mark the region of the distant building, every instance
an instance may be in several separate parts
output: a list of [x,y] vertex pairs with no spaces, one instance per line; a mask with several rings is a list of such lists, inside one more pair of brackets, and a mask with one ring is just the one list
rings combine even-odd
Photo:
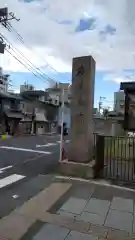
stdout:
[[21,93],[25,91],[34,91],[34,86],[33,85],[24,83],[24,84],[20,86],[20,93]]
[[52,87],[53,88],[48,88],[47,91],[49,93],[50,99],[51,102],[56,105],[60,105],[61,104],[63,99],[62,100],[63,96],[63,89],[64,91],[64,103],[67,104],[70,102],[71,94],[71,87],[68,87],[71,85],[68,83],[55,83],[57,84]]
[[[50,101],[53,104],[59,107],[58,112],[57,119],[56,117],[57,123],[60,127],[61,123],[62,119],[61,120],[62,112],[62,107],[61,107],[63,100],[64,99],[64,122],[66,122],[68,129],[70,126],[70,109],[71,93],[71,88],[69,83],[56,83],[52,88],[48,88],[47,91],[49,93]],[[63,97],[63,89],[64,91],[64,98]]]
[[0,66],[0,92],[7,92],[8,90],[8,83],[9,75],[8,74],[4,74],[3,71],[3,70]]
[[119,114],[124,114],[124,110],[125,104],[124,106],[125,100],[125,96],[124,91],[117,91],[119,92],[114,92],[114,110],[117,114],[121,113]]
[[[33,132],[36,133],[43,133],[49,131],[51,131],[51,126],[54,122],[55,124],[55,119],[58,111],[57,106],[49,102],[50,97],[49,96],[48,92],[47,92],[40,90],[29,90],[25,91],[22,91],[21,95],[24,101],[22,104],[22,112],[25,114],[26,118],[31,118],[31,123],[33,126]],[[25,118],[24,121],[26,121]]]

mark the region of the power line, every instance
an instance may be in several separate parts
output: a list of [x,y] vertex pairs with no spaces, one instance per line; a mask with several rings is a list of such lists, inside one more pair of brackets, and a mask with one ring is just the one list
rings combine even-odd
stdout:
[[[51,78],[44,72],[39,68],[37,67],[28,59],[16,48],[1,34],[2,37],[6,40],[9,45],[10,43],[10,49],[17,55],[21,55],[21,60],[20,60],[8,50],[6,49],[7,52],[11,55],[21,64],[34,74],[34,76],[35,76],[45,81],[48,81],[50,84],[50,81],[54,84],[57,82],[55,81]],[[4,16],[4,20],[3,17],[0,22],[8,31],[13,32],[16,36],[19,42],[20,41],[23,45],[24,43],[25,47],[31,50],[25,43],[23,38],[11,24],[11,23],[7,21],[14,19],[17,21],[18,21],[21,19],[17,19],[14,13],[12,13],[12,12],[8,14],[8,8],[4,8],[4,13],[2,11],[2,14],[4,14],[2,17]],[[55,69],[45,60],[45,61],[50,68],[51,68],[59,74],[59,72]],[[5,50],[5,45],[3,45],[3,46]],[[3,43],[3,38],[2,40],[2,45]],[[23,60],[25,63],[25,64],[22,62]],[[0,13],[0,18],[1,16],[1,12]],[[9,17],[10,15],[10,19]],[[17,50],[17,54],[16,52]],[[45,78],[46,76],[46,80]],[[0,10],[1,11],[1,8]],[[20,59],[20,56],[19,57]],[[29,66],[26,66],[27,65]]]
[[[21,43],[25,45],[25,47],[31,50],[31,48],[29,46],[28,47],[24,41],[23,37],[19,34],[15,28],[14,29],[12,25],[12,32],[14,32],[16,34],[17,38]],[[57,73],[60,74],[57,70],[50,65],[47,61],[43,59],[45,62],[45,64],[46,62],[48,66]]]
[[34,73],[31,69],[32,68],[30,68],[24,63],[14,55],[7,49],[5,50],[14,58],[22,65],[31,72],[34,76],[39,78],[39,76]]
[[[17,39],[19,40],[24,44],[23,38],[19,34],[12,26],[8,21],[14,19],[17,21],[21,20],[19,19],[17,19],[14,13],[10,12],[9,14],[8,12],[8,8],[0,8],[0,23],[11,32],[13,31],[19,38]],[[40,79],[42,76],[44,79],[45,75],[48,79],[45,80],[49,81],[50,80],[54,82],[54,80],[53,80],[38,68],[35,69],[35,67],[28,59],[26,60],[25,56],[21,53],[20,53],[27,62],[27,63],[36,73],[40,75]],[[4,53],[5,47],[6,47],[4,43],[3,45],[3,37],[5,40],[5,38],[1,33],[1,37],[2,36],[0,40],[2,41],[0,41],[1,47],[1,52]],[[12,50],[15,52],[13,48],[13,47],[12,45]],[[22,64],[21,60],[20,63]],[[6,41],[8,41],[7,38]],[[19,52],[17,49],[16,50]],[[10,52],[9,50],[8,52]],[[28,63],[29,61],[29,65]],[[17,61],[17,58],[16,59]]]
[[30,67],[31,71],[35,71],[36,76],[41,79],[41,80],[45,82],[50,80],[46,79],[45,81],[45,78],[43,74],[37,71],[34,67],[34,65],[32,65],[32,63],[27,59],[25,57],[22,53],[18,51],[18,53],[16,53],[16,51],[12,48],[10,49],[16,54],[20,53],[18,54],[22,55],[18,57],[21,57],[24,62],[26,62],[26,64]]
[[[4,35],[0,33],[0,34],[6,41],[8,43],[9,47],[14,51],[16,50],[22,57],[25,58],[26,61],[28,61],[35,69],[38,69],[33,65],[33,63],[25,57],[25,55],[19,51],[16,47],[13,46],[11,42]],[[14,50],[14,49],[16,49]]]
[[[39,69],[41,68],[37,68],[30,60],[26,58],[24,54],[12,45],[10,41],[2,34],[0,32],[0,34],[3,38],[4,39],[5,39],[9,46],[12,51],[16,54],[20,53],[18,54],[22,56],[20,57],[23,58],[23,61],[27,62],[27,63],[32,70],[36,72],[35,73],[39,75],[41,80],[41,77],[43,81],[45,81],[47,80],[50,84],[50,80],[54,85],[55,81],[46,74],[41,70]],[[45,79],[46,76],[46,80]]]
[[[48,75],[45,81],[45,76],[46,76],[40,69],[35,67],[31,61],[26,58],[24,54],[20,52],[17,48],[13,47],[13,45],[8,41],[10,40],[6,40],[8,39],[4,37],[3,34],[0,34],[6,41],[9,45],[9,49],[10,48],[17,56],[18,54],[19,52],[19,59],[20,57],[22,61],[21,62],[18,58],[18,56],[16,58],[17,62],[18,60],[21,65],[23,62],[23,66],[24,66],[30,71],[37,77],[41,79],[40,80],[44,81],[44,82],[48,81],[50,83],[51,80],[54,84],[54,80],[50,78],[49,79]],[[13,55],[9,50],[8,53],[9,51],[11,56],[12,55],[13,57]],[[24,62],[26,63],[24,65],[23,61]],[[28,64],[29,68],[27,66]],[[33,72],[34,70],[34,74]],[[14,56],[15,58],[15,55]]]
[[[0,22],[3,27],[8,29],[9,31],[11,27],[11,25],[9,21],[15,19],[17,21],[21,20],[19,18],[18,20],[13,12],[8,13],[8,8],[6,7],[4,8],[0,8]],[[0,53],[4,54],[5,47],[6,47],[4,43],[3,44],[3,40],[1,37],[0,42]]]

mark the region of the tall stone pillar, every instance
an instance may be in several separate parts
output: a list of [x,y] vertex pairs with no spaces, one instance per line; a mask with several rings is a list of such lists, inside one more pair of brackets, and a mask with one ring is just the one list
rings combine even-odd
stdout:
[[79,162],[84,163],[88,162],[92,159],[93,145],[93,126],[92,115],[94,104],[94,94],[95,72],[95,60],[91,57],[93,56],[82,56],[84,57],[73,58],[72,73],[72,90],[71,113],[71,127],[70,132],[71,140],[69,152],[68,157],[69,161]]

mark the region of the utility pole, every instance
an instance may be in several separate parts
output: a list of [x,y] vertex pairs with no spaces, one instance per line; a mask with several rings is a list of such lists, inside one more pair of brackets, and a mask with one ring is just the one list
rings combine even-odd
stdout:
[[107,98],[100,96],[99,105],[99,115],[102,108],[103,100],[105,100]]
[[[16,18],[15,14],[12,12],[8,12],[8,8],[7,7],[5,8],[0,8],[0,23],[1,23],[3,27],[7,28],[9,31],[12,30],[12,27],[9,21],[13,20],[13,19],[17,21],[21,20],[17,18]],[[0,39],[0,53],[3,54],[4,54],[4,52],[6,45],[4,42],[3,38],[1,36]]]

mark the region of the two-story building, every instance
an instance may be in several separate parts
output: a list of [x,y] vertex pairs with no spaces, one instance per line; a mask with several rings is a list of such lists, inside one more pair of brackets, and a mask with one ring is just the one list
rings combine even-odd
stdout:
[[15,134],[18,130],[19,123],[20,121],[23,117],[22,111],[20,109],[20,104],[22,100],[23,99],[19,96],[14,94],[4,92],[0,92],[0,133],[4,133],[7,132],[11,134]]
[[[24,100],[24,101],[22,104],[22,111],[25,116],[25,120],[24,118],[21,122],[25,123],[26,126],[27,124],[27,128],[30,128],[30,125],[33,133],[35,133],[42,134],[46,132],[50,132],[52,127],[52,124],[56,123],[57,107],[57,106],[52,103],[51,104],[50,98],[48,92],[43,91],[39,90],[28,90],[30,91],[25,91],[21,93],[21,95]],[[27,122],[26,120],[27,117]]]

